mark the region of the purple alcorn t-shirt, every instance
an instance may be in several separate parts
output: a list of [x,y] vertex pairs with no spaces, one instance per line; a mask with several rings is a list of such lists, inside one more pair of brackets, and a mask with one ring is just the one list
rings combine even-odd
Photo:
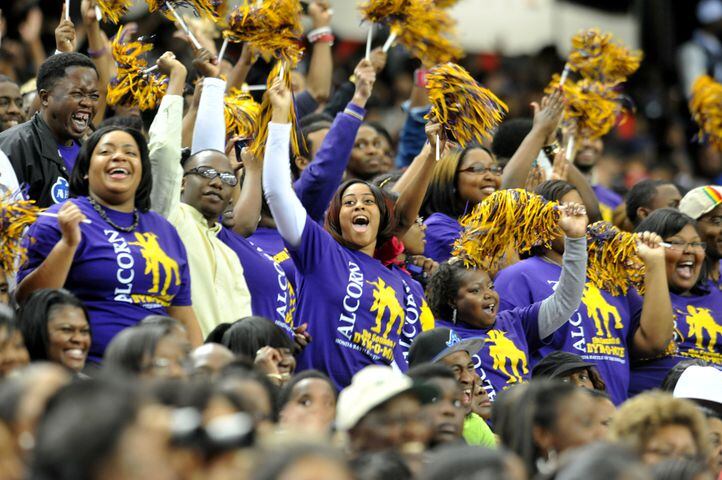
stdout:
[[368,365],[395,365],[398,343],[406,316],[404,284],[400,276],[383,265],[380,261],[361,252],[343,247],[317,223],[307,216],[300,244],[296,248],[289,247],[298,272],[298,282],[297,317],[308,323],[308,331],[313,339],[298,359],[299,370],[314,368],[326,372],[339,390],[349,385],[354,374]]
[[693,358],[703,360],[722,368],[722,293],[711,282],[706,286],[710,289],[707,294],[684,296],[671,293],[670,296],[675,317],[674,330],[674,337],[664,354],[656,358],[634,361],[631,369],[630,394],[633,395],[648,389],[659,388],[668,372],[681,360]]
[[445,261],[450,258],[453,245],[456,240],[460,235],[463,229],[457,220],[441,213],[434,213],[424,221],[426,228],[426,245],[423,255],[440,263]]
[[[570,319],[551,336],[544,347],[539,350],[539,356],[535,356],[533,364],[553,351],[560,350],[575,354],[590,362],[595,363],[614,403],[621,404],[628,396],[630,370],[629,347],[639,324],[643,299],[631,289],[627,295],[613,296],[609,292],[600,290],[587,281],[580,306]],[[495,284],[500,297],[500,308],[504,310],[516,308],[540,301],[552,295],[560,277],[562,267],[535,256],[522,261],[503,270],[496,277]]]
[[293,288],[288,280],[284,271],[278,263],[269,255],[242,236],[226,228],[222,228],[218,235],[219,239],[234,251],[238,256],[244,271],[244,275],[251,297],[251,306],[253,315],[268,318],[285,331],[293,338],[294,316],[296,305],[296,300]]
[[454,331],[463,339],[473,337],[484,337],[486,342],[480,351],[471,356],[483,386],[493,402],[500,392],[514,385],[528,381],[531,377],[530,355],[539,350],[543,344],[539,337],[538,318],[541,301],[521,308],[499,312],[492,328],[484,330],[462,323],[455,324],[447,321],[437,319],[436,326],[449,328]]
[[246,238],[252,243],[260,248],[266,253],[271,256],[274,261],[280,264],[294,289],[294,291],[298,291],[296,280],[296,267],[286,246],[283,239],[276,229],[263,227],[258,227],[252,236]]
[[63,160],[66,167],[68,171],[72,173],[78,154],[79,154],[80,146],[77,142],[73,141],[72,146],[58,145],[58,152]]
[[613,191],[601,185],[594,185],[593,188],[599,202],[600,211],[604,220],[611,222],[613,221],[613,212],[623,201],[622,197]]
[[[107,345],[120,330],[135,325],[149,314],[168,315],[168,306],[191,306],[190,278],[185,248],[175,228],[165,219],[155,212],[139,213],[139,222],[134,231],[126,233],[114,229],[94,210],[87,197],[71,199],[92,223],[80,223],[82,236],[64,287],[83,301],[88,311],[92,337],[89,359],[99,362]],[[56,218],[42,216],[30,227],[25,240],[28,244],[28,258],[18,274],[18,281],[22,280],[42,263],[62,236]],[[107,215],[115,224],[125,227],[132,225],[134,215],[105,208]],[[48,209],[56,214],[62,203]]]
[[400,352],[402,361],[398,361],[399,366],[404,370],[408,367],[408,351],[415,338],[422,332],[435,328],[435,319],[425,298],[423,286],[419,282],[415,280],[407,273],[394,264],[391,268],[395,272],[403,279],[405,285],[406,299],[406,320],[397,347]]

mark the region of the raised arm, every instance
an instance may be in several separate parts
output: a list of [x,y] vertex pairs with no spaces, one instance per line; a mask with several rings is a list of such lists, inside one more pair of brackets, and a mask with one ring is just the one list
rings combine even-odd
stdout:
[[415,71],[415,83],[409,100],[402,106],[407,112],[407,117],[400,133],[396,159],[395,161],[397,166],[402,168],[411,164],[416,155],[418,155],[425,143],[426,139],[424,133],[424,129],[426,122],[424,118],[430,109],[428,98],[428,91],[422,83],[423,79],[419,78],[425,72],[421,70]]
[[562,214],[559,224],[566,236],[562,270],[558,284],[553,294],[542,302],[539,313],[539,336],[542,340],[548,337],[565,324],[580,304],[586,279],[586,265],[587,261],[586,242],[586,229],[588,221],[585,209],[581,204],[567,204],[562,207]]
[[[333,42],[319,39],[313,43],[312,50],[308,72],[306,76],[306,89],[317,103],[323,103],[329,99],[332,82],[333,66],[331,47]],[[309,4],[308,11],[309,15],[312,19],[313,31],[319,31],[319,29],[330,29],[332,14],[328,0],[314,0]]]
[[110,43],[101,28],[95,12],[96,0],[82,0],[81,5],[82,20],[87,33],[88,45],[88,55],[92,60],[95,66],[99,76],[98,87],[100,98],[98,103],[94,120],[97,126],[103,119],[105,114],[107,87],[111,77],[111,69],[110,67],[113,62],[110,50]]
[[182,168],[180,164],[183,108],[183,90],[187,73],[182,63],[177,60],[172,52],[166,52],[158,59],[157,63],[160,72],[169,76],[168,88],[149,130],[149,154],[152,170],[153,186],[151,190],[151,208],[166,218],[180,200],[180,191],[182,175]]
[[43,14],[41,8],[37,6],[29,10],[25,19],[18,27],[18,31],[23,42],[29,50],[36,72],[46,58],[46,53],[42,42],[41,35],[43,20]]
[[663,241],[659,235],[649,232],[639,233],[638,254],[646,266],[645,285],[645,291],[639,327],[634,334],[632,347],[632,356],[648,358],[662,353],[673,337],[674,319],[666,273],[664,248],[659,244]]
[[262,206],[262,162],[253,155],[247,147],[242,150],[243,182],[240,195],[234,206],[233,214],[234,216],[234,223],[233,230],[237,233],[245,237],[252,235],[257,228]]
[[361,125],[366,112],[364,108],[372,92],[376,76],[375,70],[369,61],[362,60],[355,69],[356,83],[354,96],[343,112],[338,114],[335,119],[313,160],[301,174],[300,178],[293,184],[296,194],[306,209],[311,218],[317,221],[321,220],[338,186],[341,182],[348,163],[358,130]]
[[537,103],[532,104],[534,111],[534,118],[532,130],[526,136],[519,147],[504,168],[501,185],[501,189],[523,188],[533,164],[543,146],[552,142],[564,108],[562,92],[557,89],[549,96],[543,98],[540,107]]
[[59,209],[57,221],[62,234],[60,238],[40,265],[23,279],[18,286],[16,292],[16,298],[21,303],[34,291],[45,288],[59,289],[64,286],[73,263],[75,254],[82,238],[80,224],[86,217],[82,212],[72,201],[68,201]]
[[268,126],[268,137],[265,148],[263,170],[263,186],[266,199],[279,232],[286,242],[293,247],[300,245],[302,235],[308,215],[293,190],[289,153],[291,124],[289,120],[290,108],[292,97],[288,86],[283,83],[280,78],[276,78],[271,88],[268,92],[272,106],[272,119]]
[[200,73],[204,75],[203,86],[194,127],[191,149],[191,155],[203,150],[214,150],[225,153],[226,139],[226,133],[224,111],[224,97],[226,86],[226,82],[218,77],[220,73],[215,56],[204,49],[195,52],[196,56],[193,62]]
[[240,57],[228,75],[227,84],[228,82],[227,89],[236,88],[241,88],[246,80],[247,76],[254,64],[257,58],[258,57],[249,43],[244,43]]

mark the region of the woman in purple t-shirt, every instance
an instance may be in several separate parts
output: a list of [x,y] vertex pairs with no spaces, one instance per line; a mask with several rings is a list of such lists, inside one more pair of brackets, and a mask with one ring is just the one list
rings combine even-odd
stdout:
[[21,302],[31,293],[42,288],[64,288],[74,293],[87,307],[93,339],[89,357],[91,361],[100,361],[107,345],[120,330],[138,323],[149,314],[167,314],[181,321],[189,332],[191,341],[197,345],[202,341],[199,327],[191,306],[189,273],[185,249],[174,227],[159,215],[150,211],[151,170],[146,141],[140,133],[127,127],[111,126],[95,131],[83,146],[71,175],[70,190],[74,198],[49,209],[50,216],[41,216],[28,232],[28,259],[19,272],[17,298]]
[[630,386],[630,394],[635,394],[648,389],[659,388],[670,369],[685,358],[697,358],[722,367],[722,293],[701,275],[706,245],[702,240],[694,219],[674,209],[664,208],[655,211],[639,224],[636,231],[650,231],[659,234],[669,246],[665,250],[666,273],[674,315],[674,337],[662,354],[655,357],[640,358],[632,363]]
[[436,165],[431,182],[421,211],[426,218],[426,244],[424,255],[438,262],[442,262],[450,258],[453,243],[460,235],[462,228],[458,221],[463,215],[470,212],[474,206],[499,189],[501,182],[502,168],[489,150],[480,146],[471,146],[461,150],[449,150]]

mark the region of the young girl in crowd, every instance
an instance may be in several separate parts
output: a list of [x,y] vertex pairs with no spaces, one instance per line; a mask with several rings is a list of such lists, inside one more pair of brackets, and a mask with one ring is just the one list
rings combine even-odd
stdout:
[[28,352],[32,361],[40,361],[45,360],[57,363],[77,373],[84,368],[87,356],[91,343],[91,334],[86,307],[74,295],[64,289],[43,289],[33,293],[22,306],[19,313],[20,325]]
[[552,334],[565,323],[580,301],[582,293],[586,260],[586,229],[587,219],[583,207],[577,204],[564,204],[558,226],[566,233],[562,275],[558,288],[545,300],[530,303],[515,309],[499,312],[500,299],[490,275],[486,271],[465,267],[462,258],[454,258],[442,264],[430,280],[427,291],[430,306],[436,317],[436,325],[449,328],[457,333],[461,338],[484,337],[488,343],[474,356],[475,366],[485,388],[493,400],[498,393],[510,385],[528,380],[532,376],[529,362],[530,354],[538,351]]
[[15,370],[27,365],[30,361],[29,355],[24,343],[23,336],[16,321],[15,315],[12,309],[5,305],[0,305],[0,379],[7,376]]
[[279,418],[279,425],[282,429],[326,438],[331,432],[336,413],[337,392],[330,380],[326,375],[316,370],[307,370],[294,376],[280,391],[278,400]]
[[703,271],[706,245],[703,241],[692,218],[674,209],[664,208],[653,212],[640,223],[636,230],[655,232],[670,246],[665,249],[666,274],[674,316],[674,337],[661,355],[649,358],[640,358],[632,363],[630,386],[630,394],[635,394],[647,389],[659,388],[668,372],[681,360],[687,358],[698,358],[722,367],[722,336],[717,334],[722,331],[722,293],[704,278]]
[[70,184],[72,199],[50,208],[49,212],[58,217],[41,216],[28,231],[28,260],[19,272],[18,300],[24,301],[33,291],[43,288],[65,288],[77,296],[87,307],[93,338],[88,359],[99,363],[108,344],[118,332],[139,322],[150,313],[167,314],[181,321],[186,327],[194,344],[201,344],[200,330],[191,305],[190,282],[186,251],[176,230],[158,214],[150,211],[151,170],[146,141],[140,132],[131,128],[110,126],[102,128],[93,133],[83,145],[74,168]]
[[[579,305],[564,319],[569,319],[539,350],[534,362],[554,351],[560,350],[573,353],[596,365],[613,401],[618,405],[626,399],[629,382],[629,358],[660,354],[672,337],[672,312],[664,267],[664,249],[658,245],[662,239],[655,233],[642,233],[638,245],[638,253],[646,268],[645,285],[646,292],[643,299],[632,289],[625,295],[616,296],[587,282]],[[500,296],[500,310],[504,311],[526,306],[548,297],[556,289],[562,272],[562,258],[566,251],[562,237],[552,241],[551,248],[537,249],[535,255],[501,271],[495,280]],[[573,185],[558,180],[541,183],[536,191],[548,201],[567,202],[583,202]]]

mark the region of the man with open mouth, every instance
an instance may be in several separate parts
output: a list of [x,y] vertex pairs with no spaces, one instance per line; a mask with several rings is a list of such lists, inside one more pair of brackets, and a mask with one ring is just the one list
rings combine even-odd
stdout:
[[0,148],[8,157],[19,182],[28,186],[27,196],[43,208],[67,200],[69,188],[68,180],[80,149],[81,140],[88,131],[92,119],[95,115],[99,98],[98,83],[98,74],[92,61],[84,55],[74,52],[56,54],[47,59],[40,67],[37,79],[37,91],[41,101],[40,110],[29,121],[12,126],[0,134]]

